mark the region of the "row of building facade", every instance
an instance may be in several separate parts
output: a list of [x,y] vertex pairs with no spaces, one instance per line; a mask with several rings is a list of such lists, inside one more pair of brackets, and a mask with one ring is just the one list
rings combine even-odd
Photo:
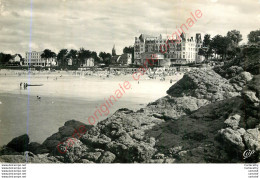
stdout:
[[[43,66],[41,67],[50,66],[57,66],[58,64],[57,60],[58,59],[54,58],[45,59],[40,56],[44,53],[42,52],[33,51],[31,52],[26,52],[25,54],[24,65],[29,66]],[[92,58],[87,58],[89,59],[85,59],[84,62],[83,67],[90,67],[94,66],[94,59]],[[68,59],[68,65],[71,66],[73,65],[72,58]]]
[[[116,55],[112,56],[111,60],[111,64],[128,65],[133,63],[139,65],[143,65],[146,59],[152,58],[150,57],[156,54],[158,61],[152,65],[159,66],[170,66],[174,64],[200,63],[204,60],[203,56],[198,55],[199,50],[202,46],[201,34],[197,32],[195,38],[186,34],[181,34],[179,39],[171,39],[163,38],[162,35],[157,36],[153,36],[142,34],[138,37],[135,37],[134,48],[134,61],[132,61],[132,54],[129,53],[120,55]],[[24,65],[37,66],[54,66],[58,65],[56,58],[47,59],[47,60],[41,57],[43,52],[31,51],[33,52],[26,52],[25,54]],[[85,62],[82,67],[93,67],[95,62],[93,58],[87,58]],[[68,59],[68,65],[72,65],[72,59]]]
[[[31,51],[33,52],[26,52],[25,54],[24,65],[29,66],[27,65],[34,66],[44,66],[42,67],[49,66],[54,66],[58,65],[57,60],[56,58],[45,59],[41,57],[41,54],[44,52]],[[129,53],[125,54],[112,56],[111,60],[111,64],[115,64],[126,65],[132,64],[132,54]],[[95,66],[95,62],[94,58],[86,58],[81,66],[82,67],[91,67]],[[68,61],[68,66],[72,66],[73,64],[73,59],[69,58]]]

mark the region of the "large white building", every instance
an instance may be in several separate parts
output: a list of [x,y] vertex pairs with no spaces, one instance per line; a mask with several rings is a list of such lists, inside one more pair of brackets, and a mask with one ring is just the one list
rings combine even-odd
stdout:
[[189,36],[185,34],[182,34],[180,40],[174,39],[172,39],[162,38],[162,34],[157,37],[142,34],[138,37],[135,37],[134,51],[134,55],[135,63],[138,64],[143,64],[144,60],[150,55],[153,54],[157,54],[158,57],[159,55],[158,61],[159,61],[157,65],[162,66],[170,66],[171,64],[180,63],[191,63],[200,62],[203,60],[202,56],[198,55],[199,48],[202,46],[201,34],[197,33],[195,38],[191,37],[187,37]]
[[25,59],[24,63],[25,65],[36,66],[36,65],[39,66],[45,66],[45,60],[41,58],[41,54],[44,52],[39,52],[33,51],[31,52],[26,52],[25,55]]
[[41,58],[41,54],[44,52],[39,52],[34,51],[30,52],[26,52],[25,55],[25,59],[24,63],[25,65],[36,66],[46,66],[57,65],[56,59],[55,58],[47,59]]

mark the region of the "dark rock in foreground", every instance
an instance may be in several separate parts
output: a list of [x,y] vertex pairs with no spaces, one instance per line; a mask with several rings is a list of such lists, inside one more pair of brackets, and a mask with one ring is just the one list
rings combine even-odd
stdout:
[[27,150],[28,148],[29,140],[29,136],[27,134],[23,134],[25,135],[22,135],[18,137],[15,138],[7,144],[8,149],[9,148],[13,148],[12,149],[18,152],[22,152]]
[[[56,148],[59,143],[64,141],[72,136],[75,131],[75,129],[78,133],[79,131],[80,126],[85,126],[86,130],[88,130],[92,128],[94,126],[90,125],[87,125],[81,122],[73,120],[72,120],[65,122],[64,126],[63,126],[59,128],[59,132],[54,134],[46,139],[43,143],[42,145],[48,149],[50,151],[57,149],[58,148]],[[77,139],[78,135],[76,134],[74,134]]]

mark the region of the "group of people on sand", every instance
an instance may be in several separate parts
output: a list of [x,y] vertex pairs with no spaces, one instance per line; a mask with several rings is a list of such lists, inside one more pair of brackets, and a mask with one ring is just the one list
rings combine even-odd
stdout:
[[28,85],[27,83],[22,83],[21,81],[20,85],[20,89],[22,89],[22,86],[24,90],[27,89]]
[[[23,86],[24,90],[27,89],[28,85],[29,84],[25,83],[20,82],[20,88],[21,90]],[[37,94],[37,99],[40,100],[41,100],[41,96],[38,96]]]

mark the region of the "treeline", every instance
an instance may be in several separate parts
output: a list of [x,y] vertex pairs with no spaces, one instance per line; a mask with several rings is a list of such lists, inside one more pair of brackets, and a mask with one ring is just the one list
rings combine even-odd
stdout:
[[[102,52],[101,52],[98,54],[94,51],[87,50],[83,48],[78,49],[80,50],[70,49],[71,50],[65,49],[61,49],[57,54],[54,52],[48,49],[44,49],[43,54],[40,56],[45,59],[56,58],[57,58],[58,65],[63,68],[66,68],[70,59],[72,60],[72,66],[75,67],[80,67],[85,61],[85,59],[89,58],[93,58],[95,63],[96,64],[100,63],[104,63],[105,65],[109,65],[111,62],[112,55],[110,53]],[[123,53],[132,53],[132,57],[133,56],[134,50],[134,48],[130,46],[129,47],[125,47],[123,50]],[[116,55],[116,53],[113,54]]]
[[[238,30],[232,30],[227,32],[226,36],[217,35],[212,38],[210,34],[206,34],[204,37],[202,48],[199,49],[199,53],[197,54],[205,56],[206,60],[213,57],[213,58],[219,56],[223,59],[228,59],[234,57],[239,53],[241,49],[238,45],[241,40],[242,42],[242,36]],[[256,30],[250,32],[247,37],[248,37],[248,44],[256,45],[258,44],[259,46],[260,38],[260,30]]]
[[12,60],[12,55],[10,54],[0,53],[0,64],[2,65],[8,63],[11,58]]
[[87,50],[83,48],[78,49],[80,50],[70,49],[71,50],[65,49],[61,49],[57,54],[49,49],[45,49],[42,54],[41,57],[45,59],[56,58],[57,58],[58,65],[63,68],[66,68],[68,65],[69,60],[72,60],[72,66],[76,67],[80,67],[85,61],[85,59],[89,58],[93,58],[96,64],[102,62],[108,65],[111,58],[111,54],[109,53],[104,52],[100,52],[99,55],[94,51]]

